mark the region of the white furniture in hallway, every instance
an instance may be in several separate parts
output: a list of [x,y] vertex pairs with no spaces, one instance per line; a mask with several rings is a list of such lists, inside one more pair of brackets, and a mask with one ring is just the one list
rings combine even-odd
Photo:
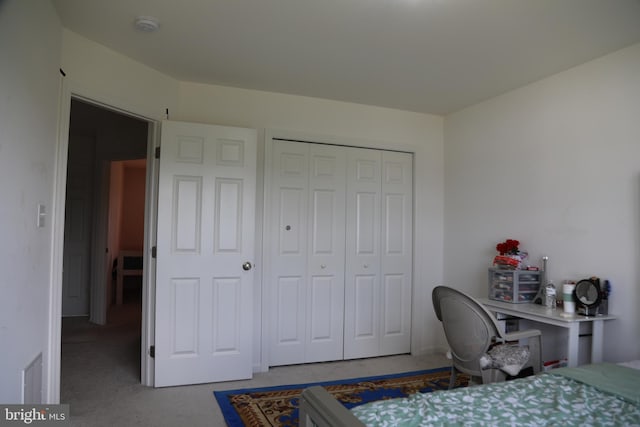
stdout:
[[143,255],[142,251],[119,251],[117,262],[116,287],[116,304],[120,306],[123,302],[123,289],[124,277],[131,276],[143,276]]

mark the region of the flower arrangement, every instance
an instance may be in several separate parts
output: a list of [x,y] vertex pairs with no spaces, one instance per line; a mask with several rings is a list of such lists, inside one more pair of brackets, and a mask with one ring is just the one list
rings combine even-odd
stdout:
[[517,255],[519,252],[519,247],[520,241],[512,239],[508,239],[503,242],[496,245],[496,250],[502,255]]
[[499,268],[513,269],[517,269],[521,268],[523,259],[526,258],[526,252],[520,252],[519,247],[520,243],[518,240],[508,239],[503,242],[497,244],[496,249],[499,253],[493,260],[494,265]]

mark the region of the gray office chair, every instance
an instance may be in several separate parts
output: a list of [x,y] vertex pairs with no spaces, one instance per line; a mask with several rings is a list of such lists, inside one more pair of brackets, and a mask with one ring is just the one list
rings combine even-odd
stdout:
[[[458,290],[444,286],[437,286],[432,293],[433,306],[437,317],[442,323],[452,356],[451,378],[449,388],[453,388],[458,372],[469,374],[474,382],[487,383],[504,381],[507,374],[495,364],[483,367],[487,361],[487,353],[491,345],[495,343],[505,343],[528,338],[529,352],[528,363],[524,364],[523,369],[530,366],[536,374],[541,371],[541,331],[533,329],[508,333],[503,332],[492,313],[470,296]],[[502,356],[511,357],[508,353],[512,352],[516,353],[520,351],[518,346],[509,345],[500,348]]]

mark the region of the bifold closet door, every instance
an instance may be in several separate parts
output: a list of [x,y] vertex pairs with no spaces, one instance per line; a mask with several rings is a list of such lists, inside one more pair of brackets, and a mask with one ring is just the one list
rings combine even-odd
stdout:
[[380,202],[381,192],[381,154],[378,150],[348,149],[347,156],[347,216],[346,253],[345,310],[345,339],[344,358],[348,359],[352,358],[376,356],[378,352],[380,331],[380,277],[381,272],[380,255],[381,206]]
[[345,324],[344,355],[346,359],[405,353],[410,350],[412,260],[412,158],[410,154],[385,151],[349,148],[347,156],[347,212],[345,302]]
[[380,356],[410,352],[411,343],[412,281],[413,253],[413,158],[411,154],[395,152],[382,152],[381,227],[381,292],[382,296],[380,324],[381,330],[379,352]]
[[270,241],[276,245],[271,256],[270,277],[271,293],[270,366],[342,359],[343,351],[344,278],[345,252],[344,245],[345,223],[345,183],[346,160],[339,147],[284,141],[274,141],[272,153],[272,172],[270,225]]

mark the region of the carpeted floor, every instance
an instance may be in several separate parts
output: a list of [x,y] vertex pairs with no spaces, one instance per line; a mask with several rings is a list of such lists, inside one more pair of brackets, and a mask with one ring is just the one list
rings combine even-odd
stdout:
[[[414,393],[448,389],[450,373],[450,367],[434,369],[379,376],[316,383],[298,384],[272,387],[218,391],[214,393],[226,422],[229,427],[282,427],[297,426],[299,422],[298,413],[299,397],[304,389],[313,385],[321,385],[348,409],[372,401],[404,397]],[[459,376],[455,387],[466,386],[469,380],[464,376]]]
[[412,371],[440,367],[450,363],[442,353],[414,357],[409,355],[389,356],[377,358],[278,367],[270,368],[268,372],[256,372],[251,380],[247,380],[177,387],[156,388],[141,386],[140,381],[140,303],[134,298],[128,298],[125,290],[125,305],[113,306],[109,316],[109,326],[99,326],[89,323],[86,318],[63,318],[61,402],[70,404],[71,418],[69,424],[73,427],[149,426],[160,427],[191,426],[195,427],[206,426],[223,427],[226,423],[211,391],[274,386],[285,384],[333,381],[343,378],[363,377],[405,371]]

